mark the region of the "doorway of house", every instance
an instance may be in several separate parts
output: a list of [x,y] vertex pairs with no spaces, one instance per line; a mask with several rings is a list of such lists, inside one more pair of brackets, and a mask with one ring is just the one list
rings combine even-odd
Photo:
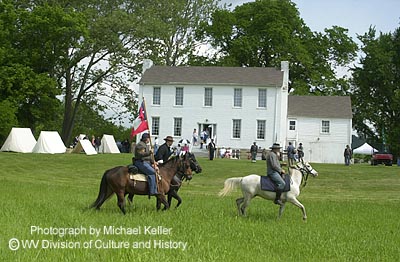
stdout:
[[210,141],[210,139],[214,139],[215,144],[216,143],[217,133],[216,134],[216,129],[217,125],[216,124],[208,123],[198,123],[199,136],[201,136],[202,132],[205,132],[206,134],[206,142],[205,140],[206,146]]

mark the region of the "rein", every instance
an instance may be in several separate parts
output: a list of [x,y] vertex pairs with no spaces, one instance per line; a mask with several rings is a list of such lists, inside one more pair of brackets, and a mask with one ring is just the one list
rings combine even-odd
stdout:
[[306,186],[309,175],[311,172],[306,168],[304,168],[304,166],[301,168],[299,168],[297,166],[293,167],[293,168],[301,172],[302,176],[302,180],[301,185],[303,189]]

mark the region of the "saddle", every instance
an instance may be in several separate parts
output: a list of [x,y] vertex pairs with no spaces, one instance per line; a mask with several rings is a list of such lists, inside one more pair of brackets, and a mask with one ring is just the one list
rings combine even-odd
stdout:
[[139,173],[139,171],[137,167],[135,165],[131,164],[127,166],[129,174],[129,178],[132,180],[139,181],[147,182],[147,177],[143,174]]
[[[276,187],[275,183],[271,180],[269,176],[261,176],[260,182],[261,186],[261,190],[276,192]],[[285,175],[285,186],[283,192],[287,192],[290,191],[290,175]]]
[[[134,165],[132,164],[130,164],[127,166],[130,180],[134,183],[134,186],[138,181],[147,182],[148,182],[148,180],[147,176],[139,172],[138,168]],[[156,180],[157,190],[159,190],[159,184],[161,180],[161,176],[158,174],[156,174]]]

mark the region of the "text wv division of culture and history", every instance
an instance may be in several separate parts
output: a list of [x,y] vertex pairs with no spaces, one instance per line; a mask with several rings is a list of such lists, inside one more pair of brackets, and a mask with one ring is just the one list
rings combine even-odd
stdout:
[[69,236],[90,235],[96,238],[88,241],[76,241],[66,240],[42,239],[38,240],[34,239],[20,239],[17,237],[11,238],[8,243],[11,250],[26,249],[75,249],[79,248],[90,249],[92,248],[97,249],[131,249],[129,248],[138,249],[173,249],[186,250],[188,246],[188,243],[183,241],[177,241],[170,239],[151,239],[139,241],[126,240],[98,239],[98,237],[105,236],[133,236],[137,235],[156,236],[171,236],[174,229],[162,226],[147,226],[125,227],[121,226],[85,227],[82,226],[73,228],[71,227],[50,227],[30,226],[30,234],[32,237],[37,236],[57,236],[61,238]]

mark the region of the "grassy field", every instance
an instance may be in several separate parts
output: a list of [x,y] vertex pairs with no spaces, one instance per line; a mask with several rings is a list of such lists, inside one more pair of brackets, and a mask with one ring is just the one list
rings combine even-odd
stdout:
[[[0,261],[212,261],[400,261],[399,245],[400,241],[400,168],[396,166],[391,167],[362,165],[345,166],[341,165],[313,164],[314,168],[319,171],[319,178],[310,178],[299,199],[307,208],[308,221],[303,223],[300,209],[288,204],[280,222],[276,220],[278,209],[272,202],[257,198],[253,200],[249,208],[247,217],[237,217],[235,199],[242,195],[239,190],[224,198],[219,198],[217,194],[226,178],[246,175],[252,173],[265,174],[265,162],[259,161],[254,164],[244,160],[217,159],[213,161],[198,159],[204,171],[182,187],[180,193],[183,198],[182,207],[159,213],[155,209],[155,199],[139,196],[135,197],[134,204],[128,208],[125,217],[118,209],[115,196],[103,205],[101,211],[87,210],[88,206],[96,199],[100,180],[104,171],[113,166],[129,164],[131,156],[127,154],[90,156],[71,154],[55,155],[0,153]],[[115,232],[109,231],[114,226]]]

